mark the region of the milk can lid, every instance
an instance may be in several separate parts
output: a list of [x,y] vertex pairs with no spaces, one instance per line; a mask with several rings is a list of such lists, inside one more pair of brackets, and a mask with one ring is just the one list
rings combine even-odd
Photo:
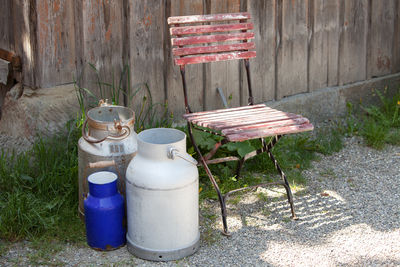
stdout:
[[106,184],[114,182],[116,179],[117,181],[117,176],[115,173],[108,171],[99,171],[101,172],[96,172],[90,175],[89,174],[88,181],[93,184],[97,184],[101,185],[102,184]]

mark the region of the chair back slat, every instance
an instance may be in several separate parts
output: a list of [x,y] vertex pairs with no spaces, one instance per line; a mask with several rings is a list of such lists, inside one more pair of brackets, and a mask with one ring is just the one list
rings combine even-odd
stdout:
[[173,46],[179,46],[190,45],[206,43],[224,42],[227,41],[241,41],[250,39],[254,39],[254,33],[252,32],[245,32],[243,33],[219,34],[213,35],[192,36],[188,37],[177,38],[173,38],[172,37],[171,42]]
[[170,34],[179,36],[182,35],[194,34],[211,33],[222,32],[238,30],[250,30],[254,28],[254,27],[253,23],[238,23],[236,24],[214,25],[205,25],[193,26],[171,27],[170,30]]
[[172,52],[174,56],[197,55],[195,54],[208,54],[221,52],[240,51],[245,51],[251,49],[255,49],[255,45],[252,41],[251,43],[244,43],[228,44],[224,45],[202,46],[191,47],[179,48],[173,48]]
[[[249,22],[250,14],[246,12],[240,13],[217,14],[209,15],[201,15],[172,17],[168,18],[168,24],[170,24],[171,43],[173,47],[174,64],[181,65],[240,59],[247,59],[256,57],[255,44],[251,41],[255,35],[251,31],[254,27],[253,23]],[[213,23],[206,25],[201,25],[205,23]]]
[[212,22],[221,21],[242,20],[250,19],[251,18],[250,13],[246,12],[242,12],[238,13],[231,13],[221,14],[201,15],[181,16],[169,17],[167,21],[169,25],[174,24],[180,24],[199,23]]
[[222,61],[238,59],[245,59],[252,58],[256,56],[256,52],[254,51],[249,51],[245,52],[237,52],[225,53],[209,55],[197,56],[190,57],[176,58],[174,61],[176,65],[196,64],[201,63],[207,63],[211,62]]

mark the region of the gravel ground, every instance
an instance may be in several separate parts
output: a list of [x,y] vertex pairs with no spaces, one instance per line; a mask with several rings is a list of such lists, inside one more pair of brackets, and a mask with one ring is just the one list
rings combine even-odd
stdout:
[[[211,224],[210,214],[219,214],[218,204],[214,202],[203,202],[201,210],[201,219],[202,245],[197,253],[182,260],[164,263],[146,261],[136,258],[127,252],[126,247],[110,252],[98,252],[84,246],[79,248],[67,244],[49,263],[57,265],[64,264],[68,266],[247,266],[400,266],[400,147],[387,146],[383,151],[377,151],[362,145],[359,138],[347,138],[344,150],[331,156],[322,156],[321,160],[313,163],[313,168],[304,172],[308,180],[306,188],[298,188],[295,197],[295,203],[300,221],[289,220],[290,212],[286,199],[279,197],[279,190],[270,190],[258,189],[258,192],[248,193],[242,196],[238,204],[230,204],[228,222],[233,235],[229,239],[218,234],[222,226],[218,217],[215,224]],[[27,257],[33,252],[25,242],[12,245],[0,260],[1,266],[28,265]],[[269,196],[266,201],[258,196],[261,191]]]

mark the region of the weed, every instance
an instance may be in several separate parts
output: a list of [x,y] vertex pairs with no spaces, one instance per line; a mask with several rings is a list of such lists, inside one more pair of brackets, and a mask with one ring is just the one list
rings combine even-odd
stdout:
[[0,239],[0,257],[1,257],[7,253],[9,249],[10,244],[11,243],[5,240]]
[[366,107],[362,107],[365,113],[362,119],[362,126],[361,133],[367,145],[377,149],[382,149],[386,143],[395,144],[399,144],[399,138],[398,136],[400,124],[400,116],[399,112],[400,108],[400,88],[398,91],[392,98],[387,97],[387,88],[385,88],[383,93],[378,90],[374,90],[374,94],[376,94],[380,101],[380,106],[373,105]]
[[267,217],[271,215],[271,210],[269,208],[265,207],[263,207],[261,212],[263,216]]
[[28,255],[29,262],[33,265],[38,266],[38,265],[55,266],[62,266],[66,264],[58,260],[54,259],[54,256],[63,249],[63,244],[57,241],[51,241],[43,239],[38,239],[33,241],[31,245],[33,252]]
[[267,193],[266,193],[261,192],[257,193],[257,196],[259,200],[264,202],[268,202],[268,197]]
[[400,128],[394,128],[390,129],[386,137],[386,142],[392,145],[395,145],[400,146]]
[[375,120],[371,118],[368,118],[364,123],[361,133],[364,138],[367,145],[372,147],[376,149],[382,149],[386,141],[388,135],[389,129],[386,125],[383,125]]
[[168,114],[168,106],[167,102],[163,103],[153,103],[153,101],[150,89],[147,83],[141,83],[131,86],[131,82],[130,69],[129,65],[124,65],[117,83],[113,73],[111,82],[106,82],[101,80],[101,76],[99,71],[94,65],[89,63],[90,68],[95,72],[96,76],[97,93],[93,90],[79,86],[80,82],[75,81],[75,87],[78,101],[80,108],[80,114],[77,114],[77,126],[81,127],[86,117],[86,110],[97,105],[101,99],[111,99],[111,104],[116,105],[120,105],[120,99],[123,99],[123,105],[137,107],[137,112],[135,112],[135,131],[139,132],[147,128],[160,127],[171,127],[173,118],[173,113]]
[[217,230],[215,230],[213,226],[214,226],[215,222],[218,217],[218,215],[216,214],[207,207],[202,207],[200,210],[201,215],[205,219],[200,221],[202,228],[202,241],[206,243],[207,245],[211,245],[218,241],[219,240],[221,235],[219,234]]
[[[77,193],[77,144],[79,133],[76,129],[70,129],[68,136],[58,135],[46,140],[39,138],[31,150],[25,153],[18,155],[11,153],[2,152],[0,158],[0,201],[0,207],[2,211],[0,217],[0,237],[9,240],[16,240],[25,238],[33,239],[43,235],[54,236],[74,242],[81,240],[77,236],[71,235],[69,230],[84,228],[76,213]],[[82,230],[77,233],[83,234]]]
[[334,168],[328,168],[326,169],[325,169],[319,172],[320,175],[326,177],[336,177],[336,175],[333,169]]
[[228,200],[228,204],[229,203],[233,205],[237,205],[240,201],[241,199],[241,195],[237,194],[239,195],[234,196],[233,198],[229,198]]

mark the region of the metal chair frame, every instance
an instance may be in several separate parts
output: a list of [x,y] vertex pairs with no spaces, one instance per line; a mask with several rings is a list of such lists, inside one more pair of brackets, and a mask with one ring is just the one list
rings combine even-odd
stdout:
[[[175,64],[180,66],[186,114],[183,116],[187,121],[187,125],[190,139],[199,157],[199,161],[204,168],[217,194],[220,205],[223,225],[223,235],[230,235],[228,230],[226,202],[228,197],[232,194],[241,191],[271,185],[280,185],[285,188],[287,197],[290,207],[292,219],[297,219],[294,206],[293,195],[286,176],[271,151],[274,146],[284,134],[267,135],[262,137],[250,138],[244,138],[243,140],[259,139],[262,143],[262,147],[245,155],[243,158],[235,157],[228,157],[213,159],[212,158],[221,146],[231,141],[224,135],[212,129],[205,129],[197,127],[191,120],[192,114],[199,114],[203,113],[193,113],[188,103],[188,95],[185,74],[185,65],[226,60],[226,58],[220,53],[207,58],[204,56],[198,58],[176,55]],[[207,164],[213,164],[231,161],[238,161],[236,172],[238,178],[245,161],[253,157],[263,153],[267,153],[281,177],[281,181],[260,184],[248,187],[240,188],[230,191],[223,195],[215,179]],[[242,25],[245,20],[250,19],[250,13],[241,13],[205,15],[191,16],[170,17],[167,22],[176,29],[182,24],[191,23],[223,22],[235,19],[239,20]],[[193,133],[194,129],[204,131],[225,137],[220,142],[216,143],[213,149],[203,156],[194,138]],[[246,72],[249,98],[248,99],[248,106],[254,106],[250,70],[250,65],[249,58],[255,57],[255,53],[245,53],[249,50],[239,49],[239,52],[234,53],[227,59],[243,59]],[[252,24],[247,24],[246,29],[241,28],[235,24],[225,24],[228,25],[236,25],[234,30],[241,29],[241,32],[247,32],[247,29],[252,29]],[[181,36],[171,27],[171,35],[176,35],[178,40]],[[307,123],[307,127],[302,130],[296,132],[312,130],[312,125]],[[172,45],[178,46],[182,51],[182,46],[172,38]],[[203,26],[196,26],[192,28],[192,33],[199,30]],[[247,42],[246,47],[254,47],[248,43],[246,38],[241,40],[243,44]],[[263,137],[270,137],[273,136],[268,145]],[[189,29],[190,34],[190,27],[181,27],[183,31]],[[212,30],[210,26],[206,26],[208,31]],[[191,47],[192,53],[197,47]],[[204,52],[194,53],[195,56]],[[199,31],[203,34],[207,30]],[[203,49],[211,49],[204,46]],[[218,50],[217,46],[213,47]]]

